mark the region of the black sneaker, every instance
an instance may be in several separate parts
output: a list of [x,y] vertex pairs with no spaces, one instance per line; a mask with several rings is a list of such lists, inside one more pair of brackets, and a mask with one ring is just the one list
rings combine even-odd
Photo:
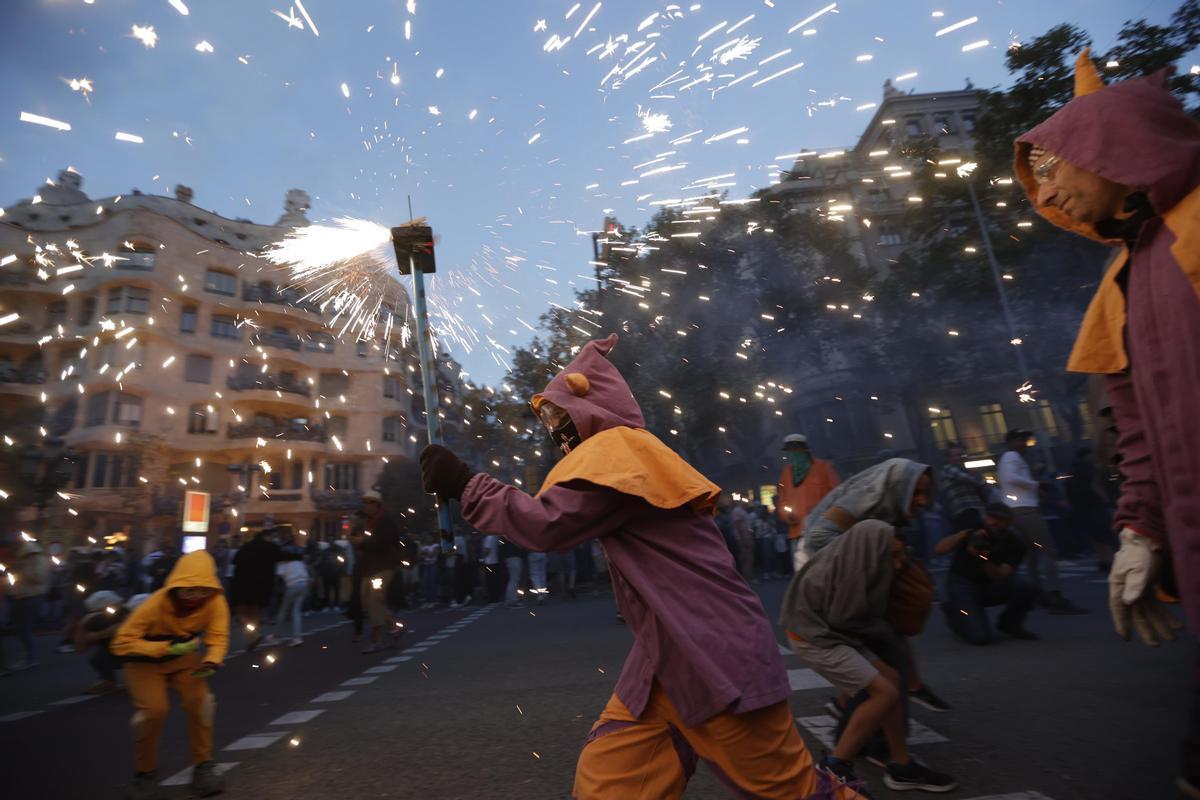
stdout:
[[832,756],[826,755],[817,766],[818,771],[825,774],[836,785],[848,785],[855,789],[861,797],[867,800],[874,800],[867,790],[863,782],[857,779],[852,761],[834,760]]
[[923,685],[919,688],[914,690],[910,690],[909,695],[910,700],[931,710],[937,712],[945,712],[951,710],[952,706],[933,692],[927,685]]
[[1021,640],[1032,641],[1039,640],[1039,636],[1020,625],[1014,624],[997,624],[997,630],[1012,638]]
[[951,776],[937,772],[910,758],[909,763],[904,765],[890,764],[884,777],[884,782],[886,786],[894,791],[907,791],[914,790],[938,793],[950,792],[957,788],[958,784]]

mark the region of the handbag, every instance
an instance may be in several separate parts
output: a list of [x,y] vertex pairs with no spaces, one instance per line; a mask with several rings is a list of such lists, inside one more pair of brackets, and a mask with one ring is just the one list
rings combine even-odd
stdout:
[[889,595],[887,611],[885,617],[898,633],[904,636],[916,636],[922,632],[931,611],[935,593],[935,585],[933,579],[921,563],[910,558],[905,560],[895,574]]

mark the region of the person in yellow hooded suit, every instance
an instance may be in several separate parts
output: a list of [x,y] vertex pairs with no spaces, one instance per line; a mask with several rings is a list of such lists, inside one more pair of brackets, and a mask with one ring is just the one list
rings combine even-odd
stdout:
[[610,699],[587,738],[577,766],[573,795],[578,800],[663,800],[680,797],[698,763],[703,760],[736,797],[785,800],[858,797],[854,788],[815,765],[797,730],[788,703],[791,689],[774,634],[760,601],[738,572],[711,514],[721,490],[646,429],[642,412],[627,383],[608,357],[617,336],[585,344],[574,360],[530,403],[563,455],[535,496],[470,468],[446,448],[431,444],[420,454],[425,490],[461,502],[464,518],[482,531],[503,536],[535,552],[565,550],[597,537],[608,560],[617,605],[634,635],[634,643]]
[[174,689],[179,694],[188,719],[193,765],[192,792],[203,797],[221,792],[223,784],[212,763],[214,701],[206,680],[223,663],[227,650],[230,612],[211,556],[204,550],[184,555],[175,565],[162,589],[158,590],[137,607],[114,635],[109,650],[124,660],[124,670],[135,712],[131,721],[134,739],[135,777],[128,796],[134,800],[160,797],[157,771],[161,731],[169,709],[167,688]]

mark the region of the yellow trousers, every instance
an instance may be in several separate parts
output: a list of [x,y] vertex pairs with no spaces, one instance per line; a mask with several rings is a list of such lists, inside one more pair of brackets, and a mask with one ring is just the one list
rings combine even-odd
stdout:
[[[704,761],[734,796],[775,800],[801,800],[813,794],[829,779],[818,773],[793,720],[787,701],[740,715],[727,710],[696,727],[687,727],[656,681],[641,719],[635,718],[614,693],[588,737],[577,766],[573,794],[575,800],[665,800],[681,797],[699,759]],[[840,800],[860,797],[852,789],[839,785],[832,794]]]
[[137,772],[152,772],[158,765],[161,731],[169,710],[167,689],[172,688],[178,693],[187,716],[193,764],[211,760],[213,723],[215,704],[207,685],[207,680],[191,674],[201,667],[202,657],[198,652],[160,663],[130,661],[124,664],[124,673],[135,711],[131,723],[133,729],[135,768]]

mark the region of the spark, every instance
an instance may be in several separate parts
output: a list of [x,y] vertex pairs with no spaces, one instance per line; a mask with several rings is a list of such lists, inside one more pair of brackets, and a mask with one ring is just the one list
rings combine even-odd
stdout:
[[158,40],[158,36],[155,30],[154,26],[140,26],[134,23],[131,28],[130,36],[138,40],[148,49],[155,48]]
[[706,144],[716,142],[749,131],[748,127],[743,126],[725,132],[708,137],[704,143]]
[[985,39],[962,46],[961,51],[964,52],[969,52],[989,45],[989,41]]
[[976,16],[972,16],[938,30],[935,34],[936,37],[940,37],[944,35],[968,26],[977,22],[979,18]]
[[189,16],[189,9],[182,0],[168,0],[169,4],[178,11],[182,16]]
[[803,67],[806,62],[798,62],[798,63],[759,80],[750,85],[754,88],[766,83],[776,78]]
[[91,79],[86,78],[64,79],[70,88],[74,91],[80,92],[86,98],[90,93],[94,91],[94,87]]
[[547,23],[545,19],[538,19],[532,31],[537,32],[541,32],[547,30]]
[[13,312],[0,317],[0,326],[6,325],[15,321],[20,318],[19,313]]
[[303,30],[304,26],[302,21],[295,15],[295,8],[290,6],[288,15],[284,15],[281,11],[273,10],[270,12],[275,15],[287,23],[289,29],[292,28]]
[[212,44],[206,40],[203,40],[196,44],[194,49],[198,52],[205,53],[214,53],[214,48]]
[[340,85],[340,90],[345,98],[349,99],[350,95],[350,91],[347,83],[343,82]]
[[788,29],[787,33],[790,34],[804,27],[813,21],[827,13],[833,11],[837,8],[837,3],[835,2],[828,5],[797,23]]
[[315,37],[319,37],[319,32],[314,22],[304,6],[301,0],[296,0],[295,5],[299,10],[312,31]]
[[914,78],[918,76],[918,72],[909,72],[896,77],[895,82],[900,82]]
[[735,60],[745,60],[757,47],[762,38],[751,39],[745,36],[743,36],[731,45],[712,58],[721,64],[726,65]]
[[69,131],[72,129],[69,123],[64,122],[40,115],[22,111],[20,114],[20,121],[50,127],[62,131]]
[[663,133],[670,130],[673,124],[668,114],[664,113],[653,113],[648,110],[640,116],[642,116],[643,129],[649,134]]
[[118,131],[115,135],[115,140],[139,144],[145,143],[143,137],[134,134]]
[[586,28],[596,13],[600,10],[602,3],[598,2],[595,5],[582,21],[578,27],[573,37],[577,39]]

